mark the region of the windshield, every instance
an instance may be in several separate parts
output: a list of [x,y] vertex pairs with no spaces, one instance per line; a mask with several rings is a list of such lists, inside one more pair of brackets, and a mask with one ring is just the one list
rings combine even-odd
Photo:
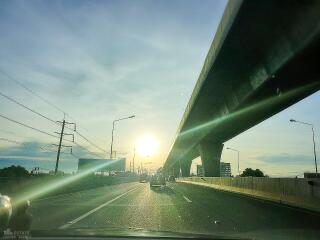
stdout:
[[0,236],[14,237],[14,233],[30,236],[147,236],[155,234],[159,237],[169,236],[200,236],[215,237],[270,239],[317,239],[320,235],[320,176],[317,161],[320,139],[320,88],[318,59],[320,52],[320,2],[261,1],[191,0],[176,0],[62,1],[12,1],[2,0],[0,6]]

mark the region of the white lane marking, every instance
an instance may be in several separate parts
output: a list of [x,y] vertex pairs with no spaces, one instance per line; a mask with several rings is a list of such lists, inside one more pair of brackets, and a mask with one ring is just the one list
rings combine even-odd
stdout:
[[191,203],[192,201],[188,198],[185,196],[182,197],[188,202]]
[[79,217],[59,227],[59,229],[65,229],[78,222],[83,219],[99,210],[104,207],[119,199],[120,198],[133,191],[140,187],[141,186],[138,186],[122,194],[121,194],[114,198],[108,201],[93,209]]

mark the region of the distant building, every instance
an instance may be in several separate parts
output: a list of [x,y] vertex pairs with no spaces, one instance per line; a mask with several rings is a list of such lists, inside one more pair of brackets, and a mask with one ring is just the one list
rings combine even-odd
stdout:
[[126,162],[126,158],[106,159],[98,159],[80,158],[78,162],[78,171],[91,170],[93,171],[91,172],[125,172]]
[[320,178],[320,173],[316,174],[318,173],[314,173],[306,172],[304,174],[304,178]]
[[[231,167],[230,163],[220,162],[220,176],[223,177],[231,177]],[[204,172],[203,167],[202,165],[197,165],[197,176],[203,177],[204,176]]]
[[204,176],[203,167],[202,165],[198,165],[197,163],[196,167],[197,165],[197,176],[203,177]]
[[231,167],[230,163],[220,162],[220,177],[231,177]]

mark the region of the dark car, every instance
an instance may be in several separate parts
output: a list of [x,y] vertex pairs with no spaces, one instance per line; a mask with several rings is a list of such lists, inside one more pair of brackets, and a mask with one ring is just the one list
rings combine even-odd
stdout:
[[161,186],[165,186],[166,184],[165,177],[161,174],[154,174],[156,175],[152,175],[150,181],[150,187]]

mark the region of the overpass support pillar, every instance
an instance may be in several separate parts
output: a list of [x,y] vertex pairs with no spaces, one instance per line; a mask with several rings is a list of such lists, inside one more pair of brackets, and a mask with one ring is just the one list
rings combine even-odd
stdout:
[[181,169],[182,177],[189,177],[190,175],[190,170],[192,162],[192,160],[186,160],[188,161],[182,160],[181,161]]
[[172,169],[171,172],[176,178],[179,177],[180,169],[179,163],[176,163]]
[[220,175],[220,160],[223,147],[223,143],[213,143],[205,141],[199,144],[199,151],[201,158],[204,174],[205,177],[219,177]]

